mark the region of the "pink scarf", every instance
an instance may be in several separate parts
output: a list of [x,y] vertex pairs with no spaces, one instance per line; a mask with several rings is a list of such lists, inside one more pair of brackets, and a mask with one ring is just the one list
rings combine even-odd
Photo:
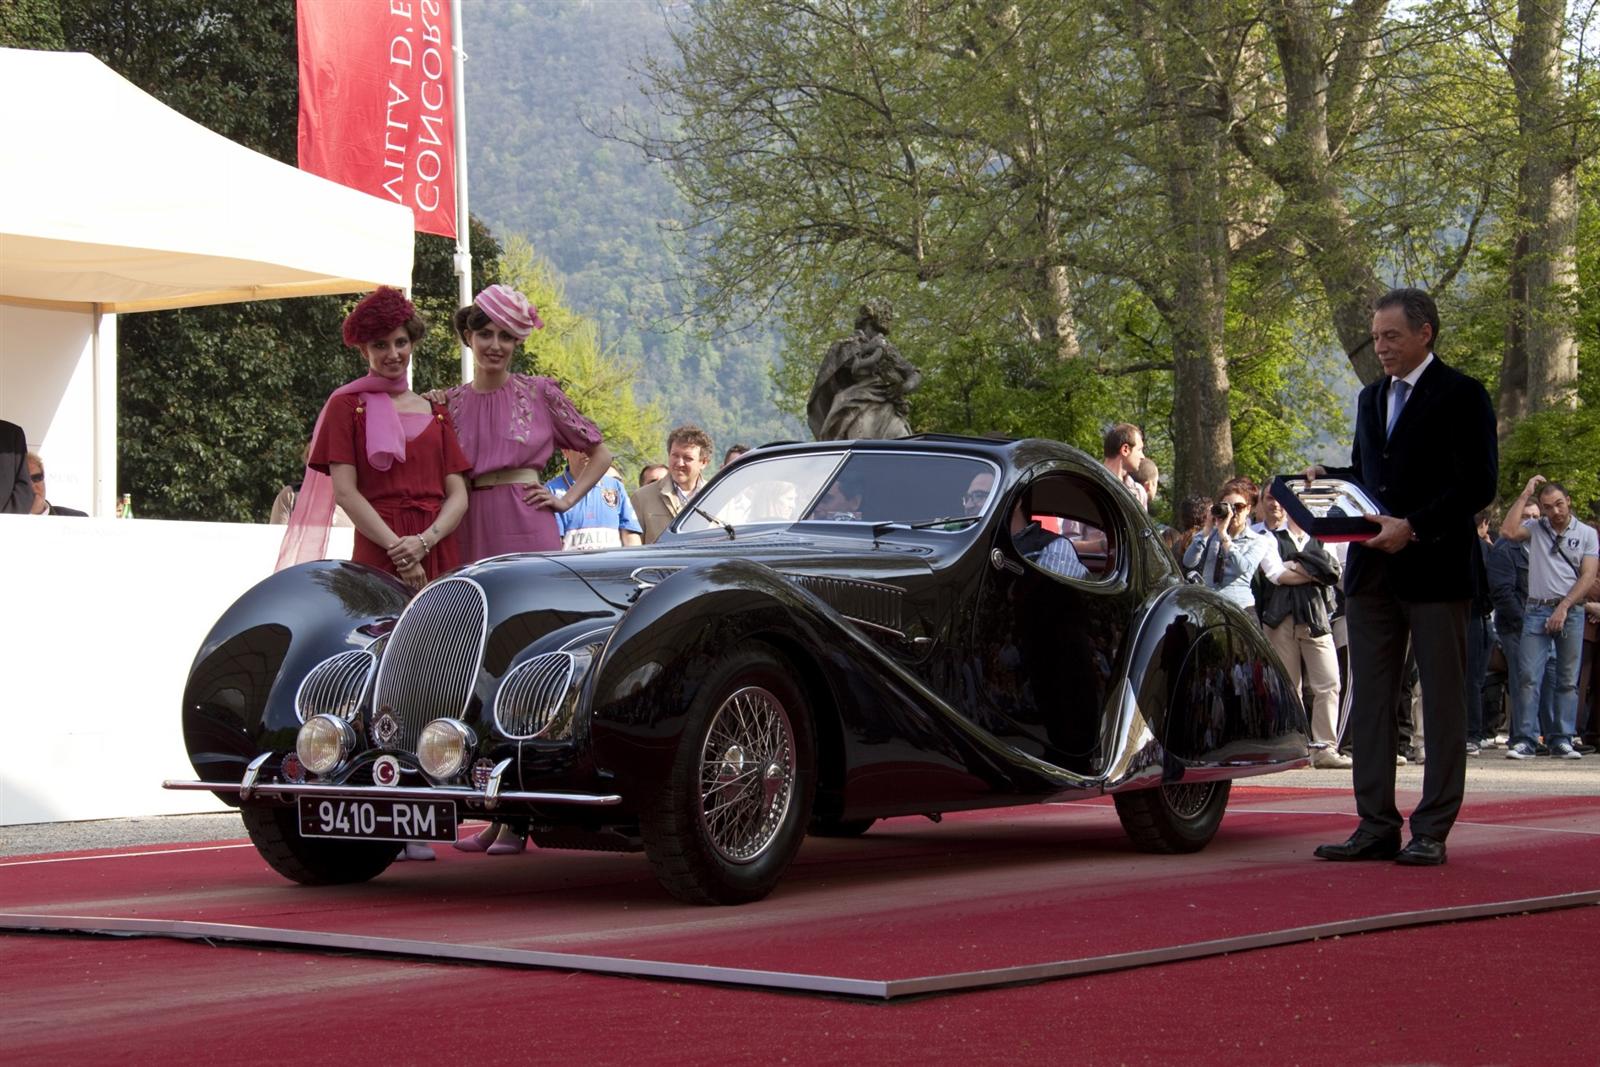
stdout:
[[[335,507],[334,493],[330,477],[307,466],[282,543],[275,572],[300,563],[326,558],[327,545]],[[392,397],[409,389],[405,378],[390,379],[370,373],[335,390],[328,399],[359,392],[366,409],[365,421],[367,460],[374,469],[387,471],[397,461],[403,463],[406,457],[406,438]],[[320,435],[329,404],[325,404],[318,417],[312,437],[312,450]]]

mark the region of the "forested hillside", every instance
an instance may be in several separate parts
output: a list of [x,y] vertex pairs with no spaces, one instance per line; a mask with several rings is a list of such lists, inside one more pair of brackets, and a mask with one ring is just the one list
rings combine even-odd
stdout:
[[599,324],[604,346],[641,361],[646,378],[637,391],[641,401],[659,400],[673,424],[692,420],[709,430],[720,447],[738,440],[751,444],[800,435],[799,422],[778,412],[769,375],[778,345],[771,332],[707,339],[682,326],[685,266],[675,255],[660,226],[680,213],[678,195],[661,169],[647,166],[639,152],[591,133],[585,123],[602,123],[621,106],[642,102],[631,72],[647,53],[671,54],[663,7],[647,0],[607,0],[599,3],[469,0],[464,4],[471,208],[503,240],[520,234],[562,274],[568,304]]

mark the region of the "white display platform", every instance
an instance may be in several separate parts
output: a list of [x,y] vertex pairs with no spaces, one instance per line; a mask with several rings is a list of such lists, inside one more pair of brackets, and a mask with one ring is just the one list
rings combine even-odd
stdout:
[[[5,560],[4,602],[0,609],[0,662],[5,663],[0,706],[0,825],[6,825],[225,810],[209,793],[163,791],[163,778],[194,778],[181,737],[181,699],[188,671],[205,633],[239,595],[271,573],[285,527],[264,525],[0,515],[0,557]],[[330,556],[349,558],[353,530],[333,529]]]

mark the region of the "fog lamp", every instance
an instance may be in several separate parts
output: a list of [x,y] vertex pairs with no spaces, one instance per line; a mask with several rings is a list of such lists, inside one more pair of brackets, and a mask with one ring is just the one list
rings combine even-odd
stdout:
[[443,779],[455,777],[464,769],[477,740],[470,728],[456,719],[442,718],[430,722],[420,733],[416,753],[420,767],[430,778]]
[[339,717],[329,714],[318,714],[307,720],[298,731],[295,753],[306,770],[319,776],[325,776],[339,769],[348,759],[356,746],[356,734],[349,724]]

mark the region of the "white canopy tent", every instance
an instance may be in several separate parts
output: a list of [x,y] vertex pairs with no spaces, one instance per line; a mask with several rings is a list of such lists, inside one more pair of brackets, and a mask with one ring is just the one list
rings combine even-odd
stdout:
[[8,560],[8,610],[0,613],[0,646],[27,668],[0,708],[0,725],[9,735],[51,723],[35,745],[0,750],[0,824],[195,810],[194,798],[160,791],[159,778],[189,774],[177,725],[187,659],[226,604],[271,570],[281,527],[111,520],[116,491],[116,313],[272,298],[364,291],[381,284],[409,288],[415,239],[410,209],[341,186],[246,149],[172,111],[89,55],[0,48],[0,419],[19,423],[46,461],[50,499],[97,515],[89,521],[0,515],[0,546]]
[[237,301],[359,291],[381,284],[409,287],[413,253],[413,223],[410,209],[341,186],[238,145],[173,111],[87,54],[0,49],[0,127],[6,131],[6,151],[0,163],[0,300],[108,312],[142,311]]

